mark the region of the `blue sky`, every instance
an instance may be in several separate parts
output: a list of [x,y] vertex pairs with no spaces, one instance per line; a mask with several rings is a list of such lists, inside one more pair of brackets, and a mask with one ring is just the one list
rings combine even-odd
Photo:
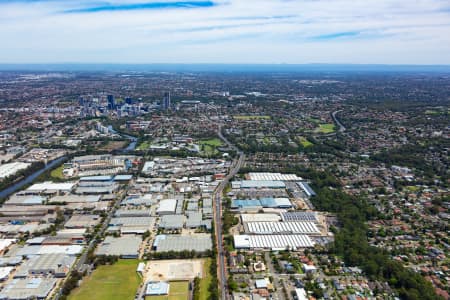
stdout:
[[450,64],[450,0],[209,0],[174,1],[169,0],[0,0],[0,63],[200,63],[325,63],[386,64]]

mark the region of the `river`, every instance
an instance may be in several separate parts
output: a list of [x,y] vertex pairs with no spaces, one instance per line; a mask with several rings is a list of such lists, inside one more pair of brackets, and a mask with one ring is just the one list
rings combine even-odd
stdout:
[[1,191],[0,192],[0,199],[6,198],[7,197],[15,192],[19,190],[24,186],[31,183],[32,182],[43,173],[46,171],[51,169],[57,166],[63,162],[63,161],[68,158],[66,156],[62,156],[62,157],[56,159],[50,162],[43,168],[33,173],[27,177],[19,181],[13,185]]

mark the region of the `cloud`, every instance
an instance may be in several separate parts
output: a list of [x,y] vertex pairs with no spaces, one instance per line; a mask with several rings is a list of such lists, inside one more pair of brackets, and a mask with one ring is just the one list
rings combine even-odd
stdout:
[[450,13],[448,9],[448,0],[415,0],[414,5],[403,0],[240,0],[187,1],[165,0],[86,0],[72,1],[50,0],[11,0],[0,2],[0,39],[4,42],[0,48],[0,62],[111,62],[136,63],[169,62],[270,63],[312,63],[316,62],[335,63],[450,63]]
[[182,9],[199,8],[212,7],[216,5],[213,1],[179,1],[175,2],[151,2],[139,3],[117,4],[109,3],[97,6],[89,6],[91,7],[73,9],[65,10],[64,13],[91,13],[109,11],[120,11],[143,10],[148,10],[171,9]]

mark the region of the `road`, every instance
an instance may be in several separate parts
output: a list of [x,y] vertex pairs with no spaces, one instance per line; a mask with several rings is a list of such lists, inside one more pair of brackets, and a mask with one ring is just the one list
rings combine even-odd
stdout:
[[334,111],[331,115],[335,123],[339,126],[339,130],[340,132],[344,132],[346,129],[344,125],[340,122],[336,115],[337,113],[343,111],[341,110],[337,110],[339,111]]
[[[108,214],[97,233],[91,240],[88,245],[84,250],[82,254],[72,268],[72,270],[76,270],[81,273],[86,262],[88,253],[96,246],[95,242],[97,239],[102,237],[110,222],[116,210],[119,208],[121,200],[123,199],[126,194],[126,190],[118,194],[112,208],[109,210]],[[57,300],[62,296],[62,289],[59,290],[54,299]],[[70,276],[67,276],[62,284],[66,283],[65,282]]]
[[224,300],[229,299],[229,294],[227,290],[226,260],[226,258],[223,246],[222,221],[222,197],[223,191],[231,179],[237,174],[239,170],[242,166],[245,160],[245,156],[243,152],[239,150],[233,145],[222,135],[221,130],[221,126],[219,124],[218,135],[228,146],[236,151],[239,157],[237,160],[234,160],[229,173],[217,187],[213,195],[214,213],[214,218],[217,252],[218,275],[219,289],[221,295],[221,299]]

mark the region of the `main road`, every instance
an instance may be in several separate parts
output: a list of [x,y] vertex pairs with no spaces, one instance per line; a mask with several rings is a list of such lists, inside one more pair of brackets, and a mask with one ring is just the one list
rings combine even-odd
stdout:
[[222,300],[229,299],[229,294],[227,290],[226,258],[223,246],[222,221],[222,197],[223,191],[230,181],[238,172],[245,160],[245,156],[243,152],[238,150],[236,146],[232,145],[221,133],[221,127],[219,124],[218,135],[230,148],[234,149],[239,157],[233,161],[233,163],[228,174],[217,187],[213,195],[215,232],[217,249],[217,259],[219,291],[220,291]]

